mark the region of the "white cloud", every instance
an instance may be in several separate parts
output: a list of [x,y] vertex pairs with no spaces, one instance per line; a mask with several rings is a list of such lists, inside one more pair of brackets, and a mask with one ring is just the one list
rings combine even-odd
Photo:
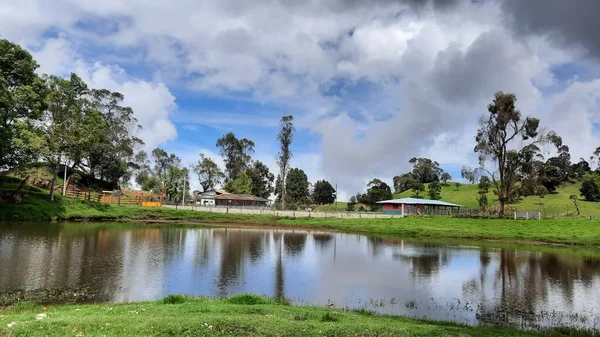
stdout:
[[148,81],[132,77],[122,68],[116,65],[108,65],[100,62],[90,63],[78,56],[75,48],[69,41],[63,38],[43,40],[42,45],[35,48],[33,55],[40,65],[39,72],[65,76],[72,72],[76,73],[87,83],[90,88],[105,89],[122,93],[125,98],[123,104],[132,108],[135,116],[142,127],[137,136],[145,142],[145,149],[150,150],[167,141],[175,139],[177,135],[176,128],[170,120],[171,114],[176,110],[175,98],[164,83]]
[[[416,1],[376,1],[375,5],[356,1],[202,1],[179,0],[166,3],[157,0],[93,1],[58,0],[52,3],[30,0],[14,1],[0,3],[0,30],[9,38],[34,46],[43,72],[66,73],[74,69],[92,85],[122,92],[144,127],[143,136],[149,148],[177,137],[170,115],[176,109],[175,100],[167,85],[239,101],[248,100],[294,114],[299,127],[308,128],[320,138],[320,153],[311,153],[295,159],[312,180],[323,178],[338,182],[342,190],[352,193],[365,189],[366,182],[374,177],[387,178],[409,169],[408,158],[425,154],[447,165],[473,164],[473,137],[477,118],[484,113],[496,90],[516,92],[522,114],[540,116],[543,125],[560,133],[576,156],[588,156],[589,149],[598,145],[598,130],[591,125],[598,122],[598,80],[581,81],[569,77],[569,84],[551,71],[552,67],[581,61],[582,52],[564,46],[543,32],[526,36],[511,27],[504,7],[497,1],[450,1],[457,6],[439,6],[442,2],[413,7]],[[204,109],[182,114],[178,123],[238,126],[242,124],[275,127],[277,119],[266,113],[244,115],[235,111],[211,115]],[[149,68],[152,81],[135,78],[125,72],[126,64]],[[274,154],[257,149],[257,157],[274,169]],[[48,39],[41,35],[48,29],[59,32],[58,37]],[[89,47],[85,59],[74,46]],[[104,29],[99,33],[92,27],[95,22]],[[174,149],[178,153],[191,151],[187,147]],[[90,56],[90,49],[106,51]],[[105,27],[116,28],[111,34]]]

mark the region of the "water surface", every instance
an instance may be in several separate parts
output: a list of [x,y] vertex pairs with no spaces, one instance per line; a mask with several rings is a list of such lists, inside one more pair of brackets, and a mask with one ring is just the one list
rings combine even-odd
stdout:
[[241,293],[254,293],[273,297],[284,296],[298,304],[333,305],[337,308],[352,308],[372,310],[379,313],[440,320],[447,320],[469,324],[506,324],[526,328],[532,328],[562,325],[589,329],[600,328],[600,258],[586,255],[565,254],[559,251],[546,252],[462,245],[451,245],[393,240],[350,234],[292,230],[186,227],[152,227],[137,225],[78,223],[72,224],[19,224],[0,225],[0,293],[24,290],[88,287],[93,290],[92,300],[99,302],[116,302],[160,299],[168,294],[180,293],[198,296],[225,296]]

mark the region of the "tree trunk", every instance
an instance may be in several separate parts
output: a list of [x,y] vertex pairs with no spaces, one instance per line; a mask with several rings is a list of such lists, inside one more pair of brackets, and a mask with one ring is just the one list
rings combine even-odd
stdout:
[[286,189],[285,184],[285,170],[283,170],[282,175],[282,181],[281,183],[282,187],[281,200],[282,210],[285,210],[285,193]]
[[27,181],[29,177],[29,176],[30,175],[26,176],[18,187],[13,194],[11,198],[13,201],[17,199],[16,198],[18,194],[23,187]]
[[502,198],[500,198],[500,215],[504,216],[505,212],[505,200]]
[[55,182],[57,177],[59,166],[59,164],[58,163],[55,167],[55,168],[53,171],[53,177],[51,181],[50,189],[50,193],[49,197],[51,201],[54,201],[54,190]]

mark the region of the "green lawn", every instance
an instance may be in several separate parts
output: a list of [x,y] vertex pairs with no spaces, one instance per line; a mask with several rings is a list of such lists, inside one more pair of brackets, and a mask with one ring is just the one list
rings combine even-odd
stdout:
[[395,317],[375,316],[368,312],[347,311],[338,308],[300,307],[276,304],[263,298],[252,295],[240,295],[227,299],[217,300],[176,296],[169,296],[161,301],[123,304],[77,305],[51,306],[45,309],[32,303],[22,303],[12,308],[0,310],[0,336],[465,336],[562,336],[569,335],[586,336],[584,332],[568,332],[564,335],[551,332],[545,334],[504,329],[491,329],[467,327],[448,323],[421,321]]
[[[579,194],[580,183],[574,184],[566,184],[558,188],[556,192],[547,195],[542,199],[536,196],[524,197],[520,202],[506,206],[510,208],[515,208],[519,210],[539,211],[547,217],[563,217],[567,215],[576,216],[576,210],[572,201],[569,199],[570,195],[575,195],[579,197],[578,204],[582,216],[591,216],[600,217],[600,203],[586,202]],[[442,186],[441,196],[443,201],[462,205],[468,209],[478,209],[478,204],[476,198],[478,195],[478,189],[476,185],[462,184],[457,190],[454,184],[449,182],[447,186]],[[415,197],[414,193],[410,190],[399,194],[395,194],[393,198],[398,198]],[[498,203],[496,196],[491,191],[487,197],[493,205]],[[425,199],[428,199],[427,193],[424,192],[419,195]]]
[[[499,240],[522,243],[532,241],[551,243],[586,245],[600,245],[600,220],[578,219],[564,219],[533,221],[502,219],[471,219],[444,217],[422,217],[379,219],[284,218],[267,215],[229,214],[158,208],[144,208],[137,206],[121,206],[82,201],[58,196],[56,202],[50,202],[47,197],[47,191],[28,186],[24,199],[25,203],[16,205],[0,204],[0,221],[30,221],[83,220],[93,221],[116,220],[132,221],[143,220],[169,220],[188,223],[216,223],[270,225],[294,228],[323,228],[360,233],[410,238],[442,238],[488,240]],[[597,203],[591,206],[600,207]]]

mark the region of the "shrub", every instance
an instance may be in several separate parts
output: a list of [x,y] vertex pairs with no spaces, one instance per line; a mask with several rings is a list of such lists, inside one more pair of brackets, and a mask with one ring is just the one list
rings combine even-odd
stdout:
[[183,303],[187,301],[187,297],[183,295],[179,294],[172,294],[174,295],[169,295],[163,298],[161,302],[164,304],[179,304]]
[[586,201],[600,201],[600,187],[599,187],[597,182],[592,178],[594,177],[589,177],[584,180],[580,189],[581,196],[583,196],[584,197]]

